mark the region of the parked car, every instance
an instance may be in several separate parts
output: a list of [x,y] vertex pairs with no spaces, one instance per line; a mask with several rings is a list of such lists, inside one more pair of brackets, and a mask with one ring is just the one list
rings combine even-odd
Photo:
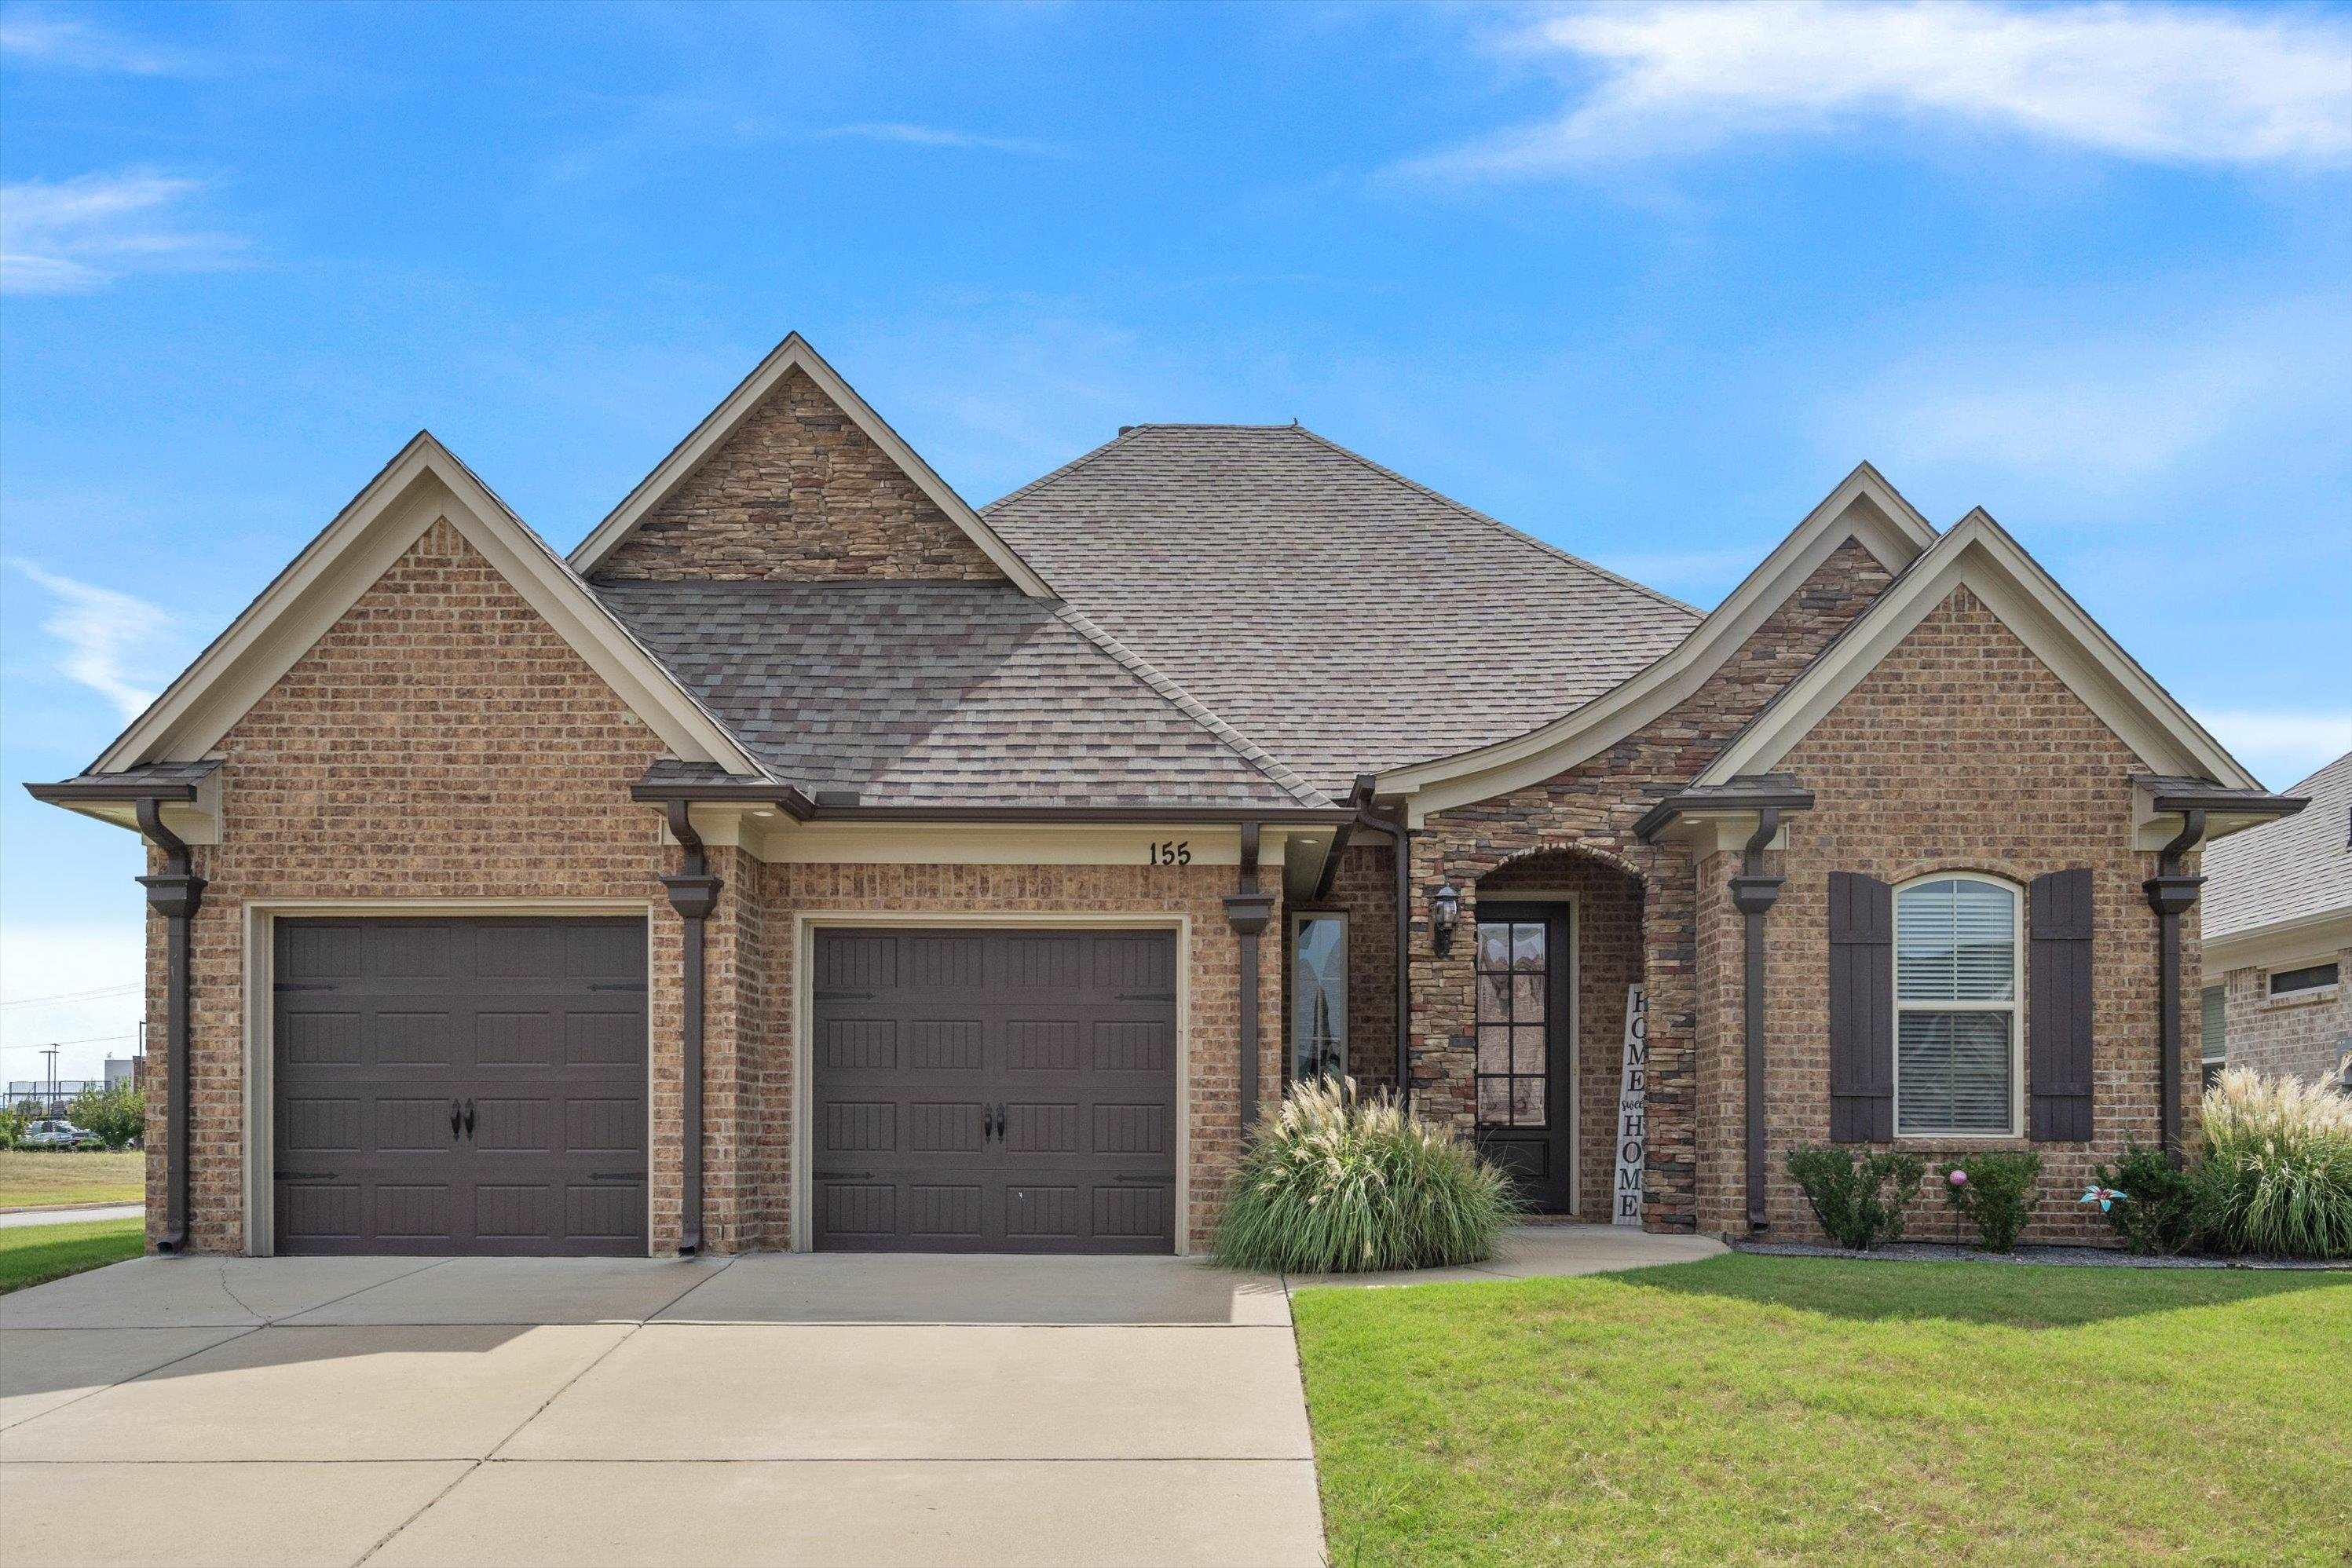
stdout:
[[27,1148],[49,1148],[74,1149],[99,1146],[102,1141],[95,1133],[77,1126],[63,1118],[50,1118],[35,1122],[22,1137],[21,1146]]

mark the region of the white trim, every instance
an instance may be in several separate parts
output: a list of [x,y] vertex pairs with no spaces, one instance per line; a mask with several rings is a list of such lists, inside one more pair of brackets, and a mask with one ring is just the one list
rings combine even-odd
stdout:
[[[2320,1000],[2335,1000],[2339,992],[2342,981],[2342,965],[2339,956],[2330,956],[2305,962],[2291,963],[2265,969],[2263,976],[2261,1001],[2264,1007],[2284,1006]],[[2326,968],[2336,971],[2336,977],[2332,980],[2283,993],[2277,990],[2276,982],[2280,977],[2316,968]]]
[[1282,976],[1284,1024],[1281,1044],[1283,1082],[1295,1082],[1297,1019],[1292,1011],[1297,1000],[1297,928],[1305,922],[1336,920],[1343,926],[1340,951],[1339,1021],[1341,1053],[1340,1076],[1350,1076],[1353,1045],[1350,1010],[1352,1004],[1351,971],[1354,928],[1349,911],[1344,908],[1319,909],[1309,907],[1290,909],[1287,919],[1286,959]]
[[2206,936],[2202,943],[2203,968],[2207,974],[2230,972],[2251,967],[2293,967],[2299,961],[2319,962],[2352,946],[2352,908],[2316,913],[2233,932],[2225,936]]
[[90,767],[92,772],[116,772],[148,761],[200,759],[436,520],[448,520],[678,758],[719,764],[735,775],[762,777],[762,771],[707,710],[655,660],[553,553],[429,433],[419,433]]
[[[1894,1087],[1891,1108],[1895,1140],[1947,1142],[1958,1139],[2013,1139],[2022,1136],[2026,1064],[2024,1051],[2026,964],[2024,889],[2012,881],[1987,873],[1948,869],[1926,873],[1899,883],[1891,891],[1894,930],[1890,948],[1890,994],[1892,1000],[1892,1033],[1885,1045],[1892,1054],[1891,1082]],[[1927,1013],[1983,1012],[2006,1014],[2011,1019],[2011,1114],[2009,1128],[1996,1133],[1939,1129],[1904,1132],[1901,1120],[1900,1028],[1906,1010]],[[1902,894],[1919,886],[1946,881],[1972,882],[1997,887],[2010,895],[2012,930],[2011,998],[2004,1001],[1923,1001],[1906,1008],[1900,987]]]
[[1859,465],[1711,612],[1674,649],[1612,690],[1528,735],[1453,756],[1393,769],[1378,779],[1378,796],[1406,796],[1411,827],[1418,828],[1430,813],[1490,798],[1540,781],[1590,758],[1645,726],[1696,692],[1850,537],[1894,573],[1901,573],[1931,547],[1937,536],[1922,516],[1866,462]]
[[788,335],[572,552],[569,562],[583,575],[589,573],[732,434],[745,417],[794,369],[801,370],[1024,594],[1038,598],[1055,597],[1052,590],[796,331]]
[[793,1036],[791,1051],[793,1092],[789,1244],[794,1253],[814,1250],[811,1203],[813,1148],[810,1137],[814,1092],[810,1043],[813,1020],[812,973],[815,934],[820,928],[941,927],[1127,929],[1165,930],[1175,936],[1176,1045],[1174,1255],[1190,1255],[1191,991],[1192,916],[1183,913],[864,910],[798,911],[793,915]]
[[1695,781],[1703,788],[1772,768],[1957,588],[1967,587],[2155,773],[2207,778],[2226,788],[2257,789],[2263,788],[2105,632],[1981,507],[1970,513],[1867,609],[1829,649],[1780,693]]
[[652,1034],[654,988],[652,925],[655,906],[647,901],[488,897],[481,898],[352,899],[318,898],[246,901],[241,911],[243,1012],[242,1066],[245,1087],[244,1123],[240,1139],[244,1248],[246,1256],[274,1257],[274,935],[279,918],[376,918],[428,915],[493,917],[579,917],[644,916],[647,926],[647,1027],[646,1047],[647,1139],[647,1229],[649,1256],[654,1234],[652,1158],[657,1141]]

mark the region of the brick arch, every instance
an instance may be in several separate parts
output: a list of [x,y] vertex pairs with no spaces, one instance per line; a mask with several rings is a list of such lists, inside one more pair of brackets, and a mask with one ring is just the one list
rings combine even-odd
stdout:
[[1500,877],[1506,883],[1514,877],[1529,877],[1543,861],[1556,861],[1570,868],[1580,862],[1595,863],[1628,877],[1645,889],[1649,881],[1641,868],[1617,852],[1588,841],[1570,844],[1546,845],[1519,852],[1484,870],[1475,880],[1474,887],[1480,888]]

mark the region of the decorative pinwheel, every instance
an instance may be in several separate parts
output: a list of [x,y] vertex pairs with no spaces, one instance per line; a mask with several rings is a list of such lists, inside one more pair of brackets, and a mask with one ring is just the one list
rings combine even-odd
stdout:
[[2095,1184],[2087,1187],[2079,1202],[2086,1205],[2095,1202],[2103,1213],[2109,1212],[2114,1203],[2125,1200],[2128,1195],[2119,1190]]

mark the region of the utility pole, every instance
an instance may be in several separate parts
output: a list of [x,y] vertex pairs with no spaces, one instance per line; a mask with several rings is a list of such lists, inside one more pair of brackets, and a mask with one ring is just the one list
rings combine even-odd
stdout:
[[45,1104],[47,1113],[54,1115],[56,1112],[57,1086],[55,1063],[60,1049],[54,1045],[42,1050],[46,1066],[47,1092],[45,1095]]

